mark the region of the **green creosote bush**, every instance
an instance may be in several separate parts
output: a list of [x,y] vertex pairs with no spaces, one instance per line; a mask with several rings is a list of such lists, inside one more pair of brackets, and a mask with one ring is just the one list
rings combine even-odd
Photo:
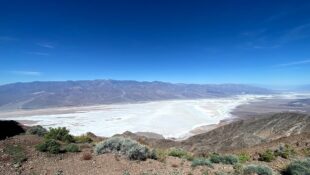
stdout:
[[84,134],[80,136],[75,136],[74,139],[76,143],[91,143],[92,141],[92,139],[88,136]]
[[162,149],[153,149],[151,153],[151,158],[157,160],[161,162],[165,162],[166,159],[168,155],[167,151]]
[[203,158],[194,158],[192,161],[191,167],[192,166],[193,167],[200,166],[204,166],[213,167],[211,161],[209,159]]
[[310,159],[308,158],[309,159],[302,160],[292,161],[294,162],[290,163],[284,171],[283,174],[288,175],[309,175],[310,173]]
[[47,140],[52,139],[57,140],[68,143],[74,142],[74,138],[73,136],[69,134],[69,130],[64,127],[59,127],[57,128],[50,128],[48,132],[45,135],[45,139]]
[[266,166],[256,165],[248,165],[244,167],[243,170],[243,175],[254,175],[252,174],[259,175],[271,175],[273,174],[272,169]]
[[50,140],[45,140],[44,142],[37,145],[36,144],[36,148],[38,151],[51,153],[53,154],[57,154],[60,153],[60,145],[57,141],[53,139],[48,139]]
[[73,143],[69,143],[71,144],[66,145],[65,150],[68,152],[79,152],[80,150],[79,146]]
[[193,160],[193,155],[186,151],[180,148],[171,148],[168,152],[168,156],[176,157],[184,159],[191,161]]
[[40,125],[35,125],[37,126],[33,126],[26,131],[27,134],[36,135],[41,136],[39,137],[43,137],[47,132],[47,130]]
[[242,153],[238,155],[239,162],[241,163],[245,163],[251,159],[250,155],[247,153]]
[[95,150],[94,150],[97,155],[101,154],[110,153],[116,153],[124,155],[131,160],[145,160],[150,157],[151,153],[148,147],[144,146],[133,140],[127,138],[119,137],[112,137],[108,139],[99,143],[95,146]]
[[262,161],[268,162],[272,162],[276,158],[273,151],[269,149],[264,152],[265,153],[260,154],[259,160]]

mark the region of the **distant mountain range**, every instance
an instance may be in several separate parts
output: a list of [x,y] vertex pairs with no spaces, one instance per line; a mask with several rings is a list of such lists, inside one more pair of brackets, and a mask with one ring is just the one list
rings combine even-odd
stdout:
[[0,86],[0,109],[4,110],[13,109],[36,109],[53,107],[72,106],[81,106],[103,104],[124,103],[161,100],[180,99],[196,99],[218,97],[224,97],[243,94],[268,94],[273,92],[267,89],[247,85],[235,84],[177,84],[161,82],[146,82],[128,81],[106,80],[90,80],[88,81],[75,81],[41,82],[17,83],[9,84]]

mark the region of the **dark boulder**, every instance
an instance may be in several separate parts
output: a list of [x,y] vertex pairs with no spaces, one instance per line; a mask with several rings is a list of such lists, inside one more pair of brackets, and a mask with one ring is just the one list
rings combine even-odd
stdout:
[[17,122],[12,120],[0,120],[0,140],[6,139],[7,137],[11,137],[17,135],[18,135],[25,132],[25,131],[21,125]]

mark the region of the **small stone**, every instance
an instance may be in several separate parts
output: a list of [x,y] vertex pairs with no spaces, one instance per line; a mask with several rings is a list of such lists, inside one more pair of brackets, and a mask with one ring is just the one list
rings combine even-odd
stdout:
[[17,168],[21,167],[21,164],[20,163],[17,163],[13,164],[14,169],[15,168]]

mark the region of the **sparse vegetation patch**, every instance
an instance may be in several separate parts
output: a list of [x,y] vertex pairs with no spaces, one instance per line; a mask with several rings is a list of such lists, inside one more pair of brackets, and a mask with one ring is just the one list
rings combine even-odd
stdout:
[[181,158],[186,159],[190,161],[193,160],[193,155],[186,151],[180,148],[171,148],[168,153],[169,157],[170,156]]
[[142,145],[135,141],[127,138],[117,137],[112,137],[110,138],[97,144],[95,148],[95,153],[97,154],[112,153],[116,153],[124,155],[130,159],[131,160],[145,160],[151,156],[149,148],[143,145]]
[[276,158],[273,151],[269,149],[267,150],[263,153],[261,153],[259,159],[260,161],[271,162]]
[[207,166],[212,167],[212,164],[210,160],[205,158],[194,158],[191,165],[192,167],[201,166]]
[[27,134],[36,135],[41,136],[39,137],[43,137],[47,132],[47,130],[40,125],[35,125],[37,126],[33,126],[26,131]]
[[79,146],[73,143],[69,143],[71,144],[66,145],[65,150],[68,152],[79,152],[80,150]]
[[283,174],[288,175],[309,175],[310,173],[310,159],[309,158],[302,161],[298,160],[299,161],[295,161],[289,164],[285,170],[284,170]]
[[275,156],[279,156],[283,158],[287,159],[294,155],[295,154],[296,154],[295,150],[290,146],[286,144],[284,145],[280,145],[279,148],[274,151]]
[[27,160],[27,159],[24,149],[19,145],[7,145],[4,150],[4,152],[8,154],[12,159],[14,163],[22,163],[22,162]]
[[54,154],[58,154],[60,151],[60,146],[61,146],[57,141],[53,139],[48,139],[50,140],[45,140],[43,143],[36,145],[36,148],[38,151],[51,153]]
[[75,136],[74,139],[76,143],[91,143],[92,141],[92,139],[88,136],[84,134],[80,136]]
[[273,174],[272,169],[266,166],[256,165],[247,165],[249,166],[245,166],[243,169],[243,175],[271,175]]
[[215,154],[211,154],[210,159],[211,162],[214,163],[218,163],[229,164],[233,165],[237,163],[238,163],[238,157],[234,155],[221,155],[214,153]]

